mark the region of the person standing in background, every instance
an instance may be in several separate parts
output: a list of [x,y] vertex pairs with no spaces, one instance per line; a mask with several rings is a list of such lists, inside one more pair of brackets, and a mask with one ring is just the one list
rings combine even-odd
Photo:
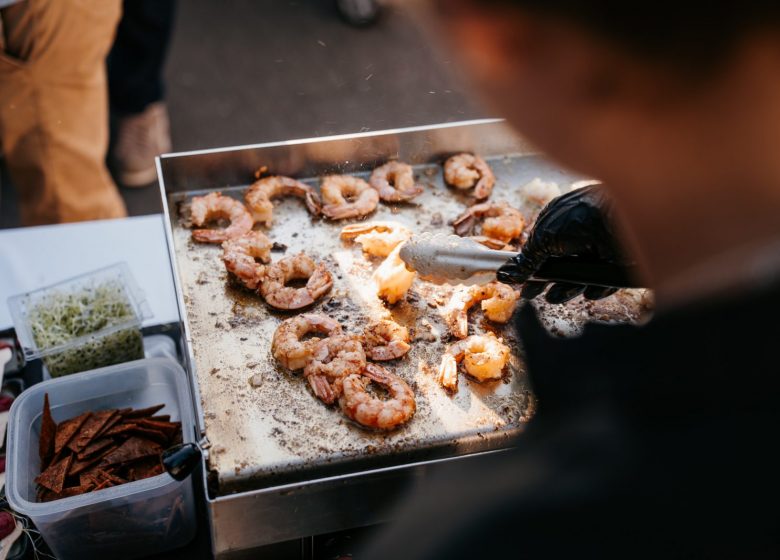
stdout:
[[0,149],[6,161],[12,181],[18,190],[22,223],[28,225],[123,217],[126,213],[124,204],[105,164],[108,141],[108,99],[105,60],[112,43],[121,14],[121,0],[0,0]]
[[110,165],[120,185],[127,187],[141,187],[153,184],[156,179],[155,156],[172,150],[167,109],[163,101],[164,94],[163,67],[172,29],[175,10],[175,0],[124,0],[122,19],[117,30],[115,43],[108,57],[108,76],[110,107],[115,120],[115,139],[110,156]]

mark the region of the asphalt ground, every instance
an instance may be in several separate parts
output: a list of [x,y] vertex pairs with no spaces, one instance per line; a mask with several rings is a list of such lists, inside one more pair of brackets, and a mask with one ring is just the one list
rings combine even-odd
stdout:
[[[432,48],[431,41],[401,12],[387,9],[375,25],[358,29],[341,20],[331,0],[276,1],[272,0],[182,0],[179,4],[166,71],[167,102],[170,114],[174,152],[446,122],[489,116],[468,94],[466,85],[446,52]],[[121,190],[131,216],[159,212],[161,208],[156,187]],[[0,227],[18,226],[15,198],[7,174],[3,174],[0,198]]]

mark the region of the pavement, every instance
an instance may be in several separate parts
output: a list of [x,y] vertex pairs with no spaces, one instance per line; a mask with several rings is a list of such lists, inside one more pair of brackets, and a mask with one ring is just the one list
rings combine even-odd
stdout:
[[[332,0],[220,0],[187,0],[179,2],[176,24],[166,69],[168,102],[174,151],[182,151],[472,119],[491,115],[472,100],[453,62],[444,51],[436,50],[404,13],[387,9],[375,25],[365,28],[353,28],[340,19]],[[132,216],[161,211],[158,189],[150,187],[141,189],[120,189]],[[0,198],[0,227],[18,226],[13,192],[7,176],[3,174]]]

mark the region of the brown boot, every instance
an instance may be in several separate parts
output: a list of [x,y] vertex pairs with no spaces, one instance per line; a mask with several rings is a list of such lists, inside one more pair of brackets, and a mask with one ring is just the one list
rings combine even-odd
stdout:
[[171,143],[167,108],[163,102],[158,102],[150,105],[140,114],[123,117],[118,120],[116,142],[111,155],[112,165],[118,181],[122,186],[131,187],[143,187],[153,184],[157,177],[154,157],[171,151]]

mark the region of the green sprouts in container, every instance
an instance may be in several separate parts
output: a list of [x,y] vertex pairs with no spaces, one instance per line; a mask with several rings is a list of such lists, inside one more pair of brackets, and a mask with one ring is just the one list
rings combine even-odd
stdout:
[[126,265],[120,264],[9,300],[20,340],[28,358],[41,357],[53,378],[61,376],[143,358],[143,342],[140,328],[143,314],[132,287],[132,279]]

